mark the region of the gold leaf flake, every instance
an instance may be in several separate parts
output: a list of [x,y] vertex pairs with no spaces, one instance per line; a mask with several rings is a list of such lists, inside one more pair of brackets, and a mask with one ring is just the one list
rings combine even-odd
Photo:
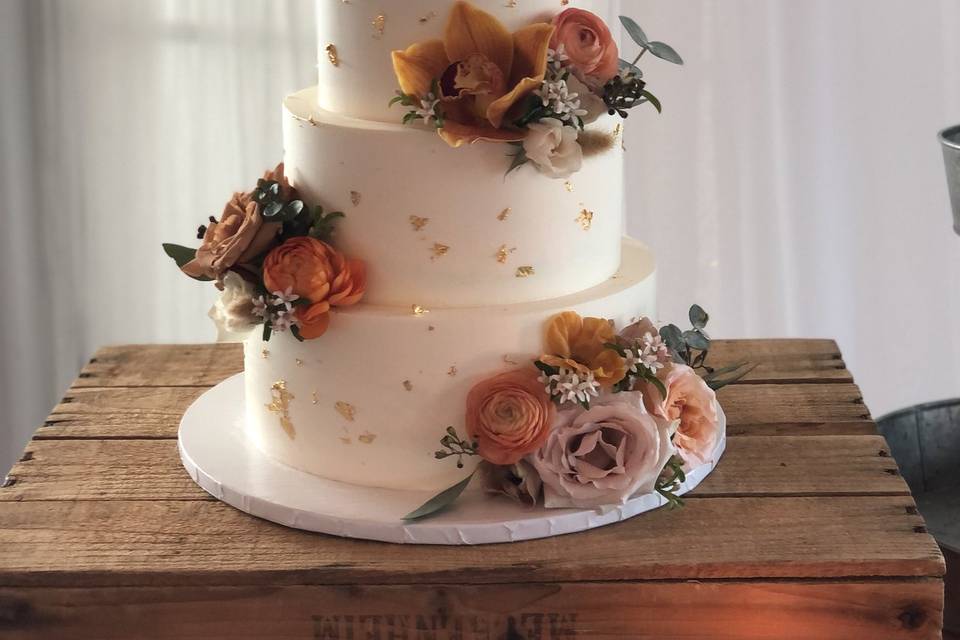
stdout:
[[414,304],[412,307],[412,311],[413,315],[419,317],[429,313],[429,310],[425,308],[418,304]]
[[359,206],[361,199],[361,194],[357,191],[352,190],[350,193],[350,197],[351,201],[354,206]]
[[506,0],[506,2],[504,6],[508,8],[515,8],[517,5],[518,0]]
[[409,380],[404,380],[402,384],[405,390],[410,391],[414,390],[413,389],[413,385],[411,381]]
[[507,245],[501,245],[501,246],[495,255],[497,262],[501,264],[505,264],[506,263],[510,253],[516,252],[516,248],[512,248],[508,249]]
[[348,445],[352,444],[352,442],[351,438],[347,437],[342,437],[338,438],[340,439],[342,443]]
[[316,391],[312,391],[312,404],[316,406],[319,402],[318,395]]
[[513,359],[513,358],[510,354],[506,354],[503,356],[503,360],[506,364],[513,365],[518,365],[519,363],[517,360]]
[[419,231],[423,229],[428,223],[430,219],[414,215],[411,215],[409,218],[410,223],[414,231]]
[[561,7],[565,7],[569,4],[569,0],[560,0],[560,3]]
[[531,276],[535,274],[535,269],[531,266],[522,266],[518,267],[515,274],[517,278],[525,278]]
[[435,331],[435,326],[431,325],[429,326],[428,327],[428,331]]
[[424,24],[428,22],[437,16],[436,12],[431,10],[426,14],[419,18],[418,21],[420,24]]
[[340,401],[335,403],[335,409],[348,421],[353,422],[355,419],[356,410],[354,406],[346,402]]
[[431,248],[432,255],[430,260],[434,260],[445,255],[449,252],[450,248],[449,246],[438,242],[435,242]]
[[368,430],[357,437],[358,441],[364,444],[372,444],[376,438],[376,434],[370,433]]
[[574,190],[574,185],[569,180],[564,183],[565,188],[568,192],[572,193]]
[[271,395],[272,399],[270,403],[265,404],[267,410],[278,415],[280,425],[290,439],[295,438],[295,429],[289,413],[289,404],[296,397],[287,390],[286,380],[277,380],[271,387]]
[[264,348],[261,353],[262,358],[265,359],[269,358],[270,354],[270,352],[268,349]]
[[384,34],[386,21],[387,17],[383,14],[379,14],[373,19],[372,24],[374,31],[374,38],[380,38]]
[[594,212],[590,211],[584,207],[580,212],[579,216],[574,220],[580,224],[581,228],[585,231],[589,230],[591,227],[594,215]]
[[304,362],[302,359],[298,358],[296,358],[295,361],[296,365],[299,367],[303,366]]
[[453,377],[457,375],[458,371],[456,366],[455,365],[450,367],[447,373],[448,376]]
[[325,48],[328,58],[329,62],[335,67],[339,67],[340,62],[336,46],[330,42]]
[[506,221],[512,211],[511,207],[507,207],[500,212],[496,218],[500,221]]
[[619,137],[621,135],[622,131],[622,124],[618,123],[615,127],[613,134],[615,137]]

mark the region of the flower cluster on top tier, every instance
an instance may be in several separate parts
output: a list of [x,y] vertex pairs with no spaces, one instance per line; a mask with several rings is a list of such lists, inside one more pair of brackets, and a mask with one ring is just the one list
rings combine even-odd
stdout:
[[344,215],[339,212],[324,213],[322,207],[308,209],[288,181],[282,164],[267,172],[252,191],[236,193],[227,204],[219,220],[213,217],[198,230],[199,248],[195,249],[173,244],[163,244],[164,250],[186,274],[198,280],[213,281],[222,293],[209,314],[221,330],[241,334],[262,324],[264,341],[274,332],[289,332],[300,340],[318,338],[326,332],[330,322],[330,312],[334,307],[353,305],[363,297],[366,285],[366,270],[364,262],[342,255],[331,244],[335,222]]
[[[657,491],[671,506],[683,505],[677,493],[687,472],[714,461],[723,437],[715,391],[752,370],[744,362],[714,370],[705,364],[711,343],[705,331],[708,315],[695,304],[689,314],[693,328],[683,332],[673,324],[658,328],[646,317],[618,331],[610,320],[582,316],[569,310],[548,320],[544,336],[545,354],[534,361],[534,366],[508,370],[476,384],[468,394],[465,416],[466,439],[460,437],[454,427],[448,427],[435,456],[440,460],[456,455],[460,467],[465,455],[483,458],[478,470],[488,490],[532,505],[541,503],[550,508],[597,508],[624,503],[632,497]],[[450,504],[469,481],[469,477],[416,510],[408,519],[424,517]]]
[[402,118],[404,124],[418,122],[436,128],[443,139],[453,147],[482,140],[514,144],[510,172],[529,162],[551,178],[566,178],[581,168],[585,145],[582,137],[585,127],[606,112],[626,118],[629,109],[649,102],[660,112],[660,101],[648,91],[637,63],[646,52],[673,63],[682,64],[680,56],[664,42],[650,41],[634,20],[621,15],[621,23],[641,50],[631,63],[620,59],[618,47],[607,25],[595,14],[575,7],[564,10],[548,22],[531,24],[512,34],[495,17],[462,0],[453,6],[443,38],[417,43],[393,54],[393,64],[400,88],[392,103],[409,108]]

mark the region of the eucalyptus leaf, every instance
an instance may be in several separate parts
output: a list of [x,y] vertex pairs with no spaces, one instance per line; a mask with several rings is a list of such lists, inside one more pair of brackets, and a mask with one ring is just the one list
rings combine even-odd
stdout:
[[716,391],[743,378],[755,369],[759,365],[755,363],[725,378],[713,378],[709,380],[705,380],[707,384],[712,390]]
[[661,59],[678,65],[683,65],[684,63],[680,55],[670,46],[665,43],[657,41],[647,43],[646,45],[652,54]]
[[525,164],[530,161],[529,160],[522,145],[519,145],[516,152],[509,155],[512,158],[511,163],[505,175],[505,177]]
[[704,376],[704,380],[709,381],[711,380],[733,372],[749,364],[745,361],[714,370]]
[[689,319],[692,325],[697,329],[704,329],[709,320],[709,316],[705,310],[700,306],[695,304],[690,307],[689,314]]
[[405,516],[402,520],[409,521],[415,521],[431,515],[445,508],[454,502],[462,493],[466,488],[472,479],[475,473],[475,471],[468,476],[456,484],[444,490],[430,499],[418,508]]
[[642,47],[648,47],[648,38],[640,26],[631,18],[627,16],[620,16],[621,23],[634,42]]
[[633,63],[623,59],[619,59],[619,70],[621,73],[626,72],[641,78],[643,77],[643,73],[641,69]]
[[705,337],[695,330],[691,330],[683,332],[683,338],[687,345],[692,348],[701,351],[707,351],[710,347],[710,342]]

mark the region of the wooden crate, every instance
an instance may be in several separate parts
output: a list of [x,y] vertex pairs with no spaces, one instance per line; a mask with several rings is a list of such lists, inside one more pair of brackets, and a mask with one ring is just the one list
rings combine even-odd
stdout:
[[92,359],[30,443],[0,492],[0,637],[13,639],[240,638],[359,640],[640,638],[813,639],[940,638],[943,602],[943,562],[833,340],[718,341],[711,357],[716,365],[745,359],[761,363],[746,379],[719,392],[729,419],[728,451],[716,470],[688,499],[685,509],[656,511],[595,531],[521,543],[465,548],[399,546],[342,539],[291,530],[243,514],[201,492],[180,466],[175,439],[180,415],[200,393],[243,367],[239,346],[125,346],[104,348]]

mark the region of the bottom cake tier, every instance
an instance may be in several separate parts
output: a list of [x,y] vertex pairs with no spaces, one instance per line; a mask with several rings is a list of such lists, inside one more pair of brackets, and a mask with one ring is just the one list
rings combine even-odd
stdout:
[[289,334],[276,334],[266,343],[256,332],[245,339],[245,429],[260,450],[283,464],[330,479],[363,486],[430,491],[445,489],[465,477],[478,461],[468,457],[460,469],[454,456],[439,461],[434,455],[443,432],[451,425],[463,434],[466,395],[476,382],[513,367],[528,366],[542,351],[544,324],[557,313],[573,310],[581,315],[613,319],[619,328],[641,316],[655,316],[655,261],[651,250],[633,239],[624,239],[621,269],[610,280],[577,294],[532,303],[467,308],[421,309],[413,299],[408,307],[353,306],[337,312],[328,333],[318,340],[299,342]]

